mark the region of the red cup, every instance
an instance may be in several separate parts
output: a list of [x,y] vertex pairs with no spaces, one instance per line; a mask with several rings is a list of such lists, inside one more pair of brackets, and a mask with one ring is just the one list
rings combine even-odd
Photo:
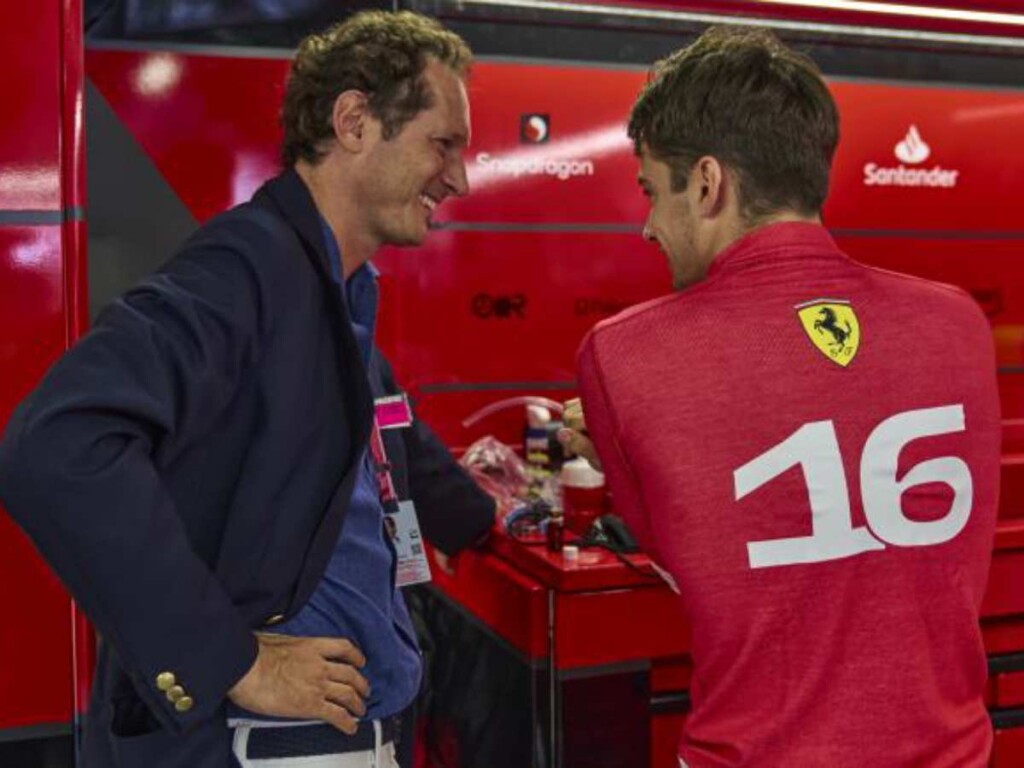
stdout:
[[604,477],[601,473],[593,469],[585,459],[579,458],[564,464],[560,476],[564,512],[566,527],[575,533],[582,535],[587,532],[596,518],[605,513],[607,501]]
[[588,531],[594,520],[605,512],[606,495],[604,486],[593,488],[577,488],[571,487],[563,488],[563,504],[567,527],[575,533],[582,535]]

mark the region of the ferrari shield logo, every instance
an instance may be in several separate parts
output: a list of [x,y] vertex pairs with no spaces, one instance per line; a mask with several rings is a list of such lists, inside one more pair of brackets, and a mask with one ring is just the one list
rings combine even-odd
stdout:
[[857,316],[849,301],[834,299],[819,299],[795,306],[802,325],[807,335],[816,348],[828,359],[843,367],[847,367],[856,355],[860,341],[860,329]]

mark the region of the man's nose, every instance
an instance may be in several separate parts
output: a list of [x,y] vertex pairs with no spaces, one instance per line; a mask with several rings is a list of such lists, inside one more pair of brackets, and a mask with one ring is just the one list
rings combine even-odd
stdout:
[[469,187],[468,176],[464,159],[460,153],[448,163],[443,180],[451,195],[462,197],[469,193]]

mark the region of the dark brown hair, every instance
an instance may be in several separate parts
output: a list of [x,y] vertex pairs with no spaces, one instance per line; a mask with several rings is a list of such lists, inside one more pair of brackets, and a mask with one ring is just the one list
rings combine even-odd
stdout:
[[657,63],[631,111],[628,132],[638,155],[644,144],[653,157],[670,165],[673,191],[685,189],[687,175],[701,156],[712,155],[737,174],[742,215],[750,223],[780,210],[794,210],[806,215],[819,213],[827,195],[830,167],[839,136],[837,108],[816,66],[807,56],[787,48],[769,30],[711,27],[692,44]]
[[347,90],[358,90],[367,94],[370,113],[382,122],[384,139],[393,138],[408,121],[430,106],[432,97],[422,75],[429,57],[434,57],[465,78],[473,56],[464,40],[433,19],[410,12],[367,11],[359,13],[321,33],[310,35],[301,42],[289,75],[281,115],[284,135],[280,157],[287,168],[300,159],[315,163],[324,155],[323,142],[333,136],[332,113],[337,96]]

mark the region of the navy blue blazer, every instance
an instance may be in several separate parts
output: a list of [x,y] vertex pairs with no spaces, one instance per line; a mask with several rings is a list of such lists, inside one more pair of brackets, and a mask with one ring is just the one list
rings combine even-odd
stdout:
[[[290,170],[265,185],[250,202],[218,216],[196,232],[166,266],[109,306],[89,333],[53,366],[38,388],[16,409],[0,447],[0,498],[82,606],[102,637],[85,739],[85,768],[222,768],[232,764],[223,707],[226,691],[252,666],[256,650],[252,633],[277,614],[292,615],[304,604],[320,579],[338,537],[371,425],[374,395],[398,390],[385,360],[376,352],[368,373],[362,363],[344,303],[331,278],[318,213],[302,180]],[[425,425],[386,434],[399,490],[413,493],[426,536],[450,554],[483,535],[493,519],[493,503],[464,475]],[[190,709],[170,701],[159,681],[168,671],[192,702]]]

